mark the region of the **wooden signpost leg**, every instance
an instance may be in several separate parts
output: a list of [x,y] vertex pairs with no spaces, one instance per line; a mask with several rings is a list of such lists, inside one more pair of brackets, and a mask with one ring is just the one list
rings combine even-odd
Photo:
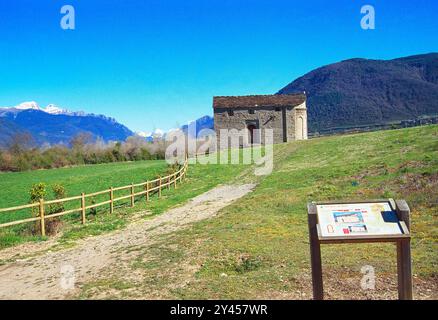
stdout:
[[[397,258],[398,280],[398,294],[400,300],[413,300],[412,289],[412,271],[411,260],[410,243],[410,239],[408,239],[397,242]],[[405,200],[396,200],[396,210],[399,220],[404,221],[409,231],[410,231],[410,209]]]
[[322,266],[321,253],[320,248],[320,244],[318,240],[317,227],[317,214],[316,205],[309,203],[308,206],[308,215],[309,237],[310,244],[311,266],[312,274],[313,296],[313,300],[323,300],[323,289]]
[[411,260],[410,243],[410,239],[406,240],[400,241],[397,244],[397,258],[398,280],[398,295],[400,300],[412,300],[412,279]]

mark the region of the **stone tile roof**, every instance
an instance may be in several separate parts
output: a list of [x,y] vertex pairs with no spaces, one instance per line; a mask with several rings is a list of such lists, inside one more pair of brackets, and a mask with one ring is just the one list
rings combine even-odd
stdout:
[[294,107],[301,104],[306,101],[306,94],[279,94],[277,95],[259,95],[237,96],[218,96],[213,98],[213,108],[238,108],[261,107],[275,107],[290,106]]

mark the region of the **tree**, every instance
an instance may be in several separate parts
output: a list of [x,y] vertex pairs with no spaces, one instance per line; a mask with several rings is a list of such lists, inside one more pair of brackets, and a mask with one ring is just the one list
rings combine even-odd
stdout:
[[13,136],[9,144],[8,150],[14,155],[18,155],[25,151],[30,149],[35,146],[35,142],[31,134],[26,132],[22,132],[24,133],[18,133]]
[[71,139],[70,144],[73,150],[78,151],[82,151],[86,145],[92,142],[93,141],[93,137],[91,133],[87,132],[81,132]]

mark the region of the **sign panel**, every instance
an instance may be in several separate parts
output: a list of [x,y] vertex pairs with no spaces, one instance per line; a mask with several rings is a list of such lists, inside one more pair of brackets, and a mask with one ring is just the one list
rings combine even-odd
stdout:
[[389,202],[374,202],[374,203],[340,204],[321,204],[316,206],[317,210],[318,222],[320,227],[322,237],[349,237],[368,235],[372,236],[389,235],[398,235],[403,234],[396,212],[391,207]]

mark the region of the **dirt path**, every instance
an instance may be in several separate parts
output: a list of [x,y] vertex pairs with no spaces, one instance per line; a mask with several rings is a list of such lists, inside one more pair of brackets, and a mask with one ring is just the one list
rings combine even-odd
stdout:
[[[214,216],[219,210],[248,193],[254,188],[255,184],[246,184],[243,185],[220,186],[194,198],[184,205],[170,210],[152,219],[135,223],[122,230],[109,234],[81,240],[74,248],[55,252],[48,251],[41,255],[0,266],[0,299],[61,299],[73,295],[78,291],[81,284],[91,280],[98,279],[100,272],[117,262],[120,258],[120,252],[126,251],[133,246],[143,245],[147,246],[157,241],[159,236],[173,232],[198,221]],[[0,252],[0,259],[7,258],[11,251]]]

